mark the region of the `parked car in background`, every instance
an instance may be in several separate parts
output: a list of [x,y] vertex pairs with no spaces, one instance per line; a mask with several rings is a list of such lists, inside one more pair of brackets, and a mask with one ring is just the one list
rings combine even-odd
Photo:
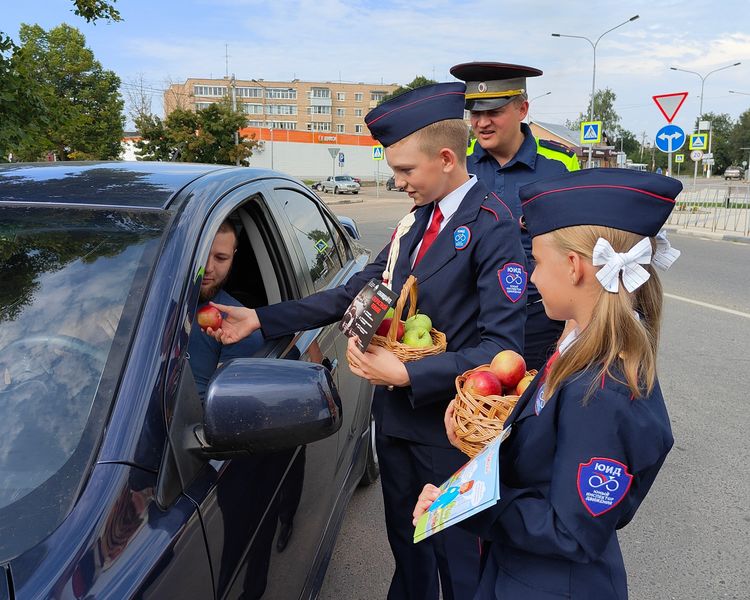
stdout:
[[[378,473],[371,426],[372,385],[350,373],[346,359],[347,340],[334,324],[264,342],[254,357],[230,360],[217,369],[201,402],[187,352],[205,265],[218,227],[229,218],[239,238],[233,268],[223,289],[250,308],[301,297],[345,283],[367,263],[368,253],[348,233],[353,221],[342,225],[321,201],[299,181],[265,169],[145,162],[14,164],[0,168],[0,396],[0,600],[28,598],[313,598],[321,585],[346,505],[358,483],[374,481]],[[282,515],[297,513],[290,536],[281,545]]]
[[360,184],[356,182],[353,178],[347,175],[340,175],[338,176],[331,176],[321,182],[322,191],[336,194],[343,193],[347,193],[358,194],[360,189]]
[[386,184],[386,189],[389,191],[395,190],[398,191],[403,191],[403,188],[397,187],[395,183],[395,179],[392,175],[387,181]]
[[744,175],[744,169],[740,166],[730,166],[725,169],[724,176],[725,180],[734,179],[741,180]]

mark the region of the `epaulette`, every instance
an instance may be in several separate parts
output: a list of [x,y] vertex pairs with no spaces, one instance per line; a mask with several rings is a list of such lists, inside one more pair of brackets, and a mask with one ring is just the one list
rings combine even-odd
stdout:
[[566,146],[558,142],[552,140],[542,139],[538,139],[538,145],[547,149],[563,153],[568,156],[571,157],[575,156],[575,152],[570,149]]

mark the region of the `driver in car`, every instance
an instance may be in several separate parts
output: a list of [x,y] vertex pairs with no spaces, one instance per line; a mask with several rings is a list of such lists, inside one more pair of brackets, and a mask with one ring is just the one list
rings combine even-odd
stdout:
[[[207,335],[203,335],[196,323],[191,332],[188,345],[188,356],[198,392],[201,399],[205,397],[208,383],[218,366],[232,358],[251,357],[263,345],[263,336],[259,330],[237,343],[224,345]],[[230,273],[237,248],[238,238],[234,227],[229,220],[225,220],[219,228],[213,241],[205,267],[199,295],[198,310],[210,301],[233,306],[242,306],[242,304],[225,291],[223,287]]]

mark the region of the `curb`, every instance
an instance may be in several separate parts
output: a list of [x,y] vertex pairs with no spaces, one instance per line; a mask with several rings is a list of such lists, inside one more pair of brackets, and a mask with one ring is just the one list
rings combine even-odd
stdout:
[[750,244],[750,237],[743,236],[739,234],[721,233],[700,229],[682,228],[668,225],[664,227],[667,232],[690,236],[707,238],[722,241],[727,241]]
[[318,194],[321,200],[327,205],[350,204],[363,203],[365,198],[360,197],[356,199],[329,199],[322,196]]

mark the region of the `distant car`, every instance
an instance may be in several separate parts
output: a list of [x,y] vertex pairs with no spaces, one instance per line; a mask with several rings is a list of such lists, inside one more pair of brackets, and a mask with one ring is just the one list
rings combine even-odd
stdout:
[[731,166],[727,167],[724,173],[724,180],[734,179],[741,180],[744,174],[742,167],[738,166]]
[[193,377],[188,345],[206,261],[218,227],[228,217],[238,232],[233,269],[223,288],[249,308],[300,298],[344,284],[366,264],[370,253],[356,242],[357,228],[351,219],[337,220],[322,201],[297,180],[270,171],[214,165],[140,161],[136,162],[15,164],[0,166],[0,272],[4,280],[0,301],[0,598],[185,598],[200,600],[248,598],[316,598],[347,503],[359,483],[374,483],[378,470],[371,416],[372,384],[352,374],[346,363],[347,339],[335,323],[265,341],[254,357],[229,360],[216,371],[202,400]]
[[386,184],[386,188],[389,192],[394,190],[399,191],[403,191],[403,188],[396,186],[394,177],[390,177],[387,181]]
[[340,175],[338,176],[331,176],[320,183],[323,192],[331,192],[335,194],[346,193],[358,194],[360,189],[360,184],[356,182],[353,178],[347,175]]
[[319,192],[323,191],[322,183],[324,183],[321,181],[319,181],[311,185],[311,189]]

